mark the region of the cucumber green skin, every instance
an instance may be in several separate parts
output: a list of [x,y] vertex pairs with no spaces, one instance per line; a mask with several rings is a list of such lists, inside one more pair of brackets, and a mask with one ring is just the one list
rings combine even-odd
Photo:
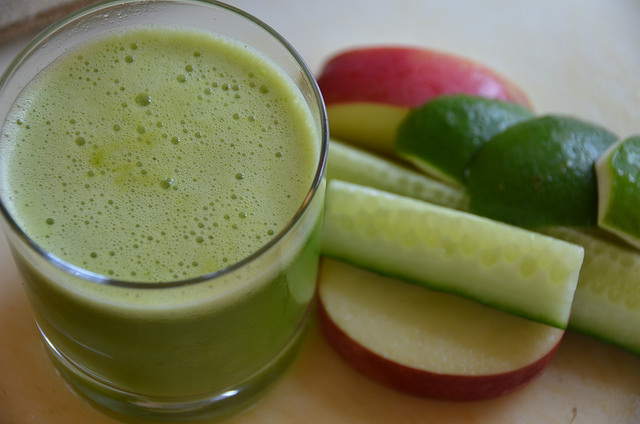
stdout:
[[533,112],[519,105],[507,101],[466,95],[451,95],[438,97],[411,111],[407,117],[399,126],[394,148],[397,155],[408,160],[423,170],[435,169],[438,174],[444,174],[445,178],[461,184],[466,182],[466,170],[471,159],[480,147],[494,135],[519,122],[534,117]]
[[580,277],[573,304],[568,328],[618,346],[634,354],[640,354],[640,256],[636,250],[613,239],[609,240],[583,231],[569,228],[557,227],[546,229],[545,233],[557,238],[581,245],[586,249]]
[[[611,176],[608,204],[605,213],[599,217],[599,225],[605,228],[611,228],[617,232],[621,232],[634,239],[640,239],[640,217],[638,213],[640,209],[640,159],[636,152],[640,151],[640,135],[624,139],[603,165],[611,168],[607,174]],[[601,202],[608,199],[600,199]]]
[[[433,289],[456,294],[526,318],[564,329],[566,327],[583,257],[582,247],[473,215],[409,198],[333,179],[328,186],[321,253],[374,271]],[[516,252],[512,258],[506,258],[512,252]],[[531,265],[529,272],[524,269]]]
[[[640,289],[640,252],[622,243],[607,239],[603,235],[570,228],[556,226],[538,229],[542,232],[553,237],[583,246],[584,250],[584,259],[575,293],[568,325],[568,329],[582,333],[619,347],[635,354],[640,354],[640,303],[626,299],[638,298]],[[468,202],[446,201],[452,197],[444,197],[425,190],[423,200],[430,201],[453,209],[466,210]],[[354,157],[345,155],[345,167],[358,166],[359,161],[349,162]],[[459,191],[462,199],[466,194],[463,188],[452,188]],[[616,294],[609,297],[609,292],[622,293],[626,291],[624,295]]]
[[595,160],[617,139],[615,135],[604,129],[573,118],[557,116],[544,116],[519,123],[494,136],[479,150],[469,166],[468,190],[470,197],[470,208],[475,213],[508,223],[529,228],[556,225],[579,226],[593,226],[597,224],[597,187],[594,166]]
[[468,205],[468,197],[463,191],[435,180],[427,176],[391,161],[340,142],[336,140],[330,140],[326,171],[327,180],[337,179],[367,186],[458,209],[466,209]]

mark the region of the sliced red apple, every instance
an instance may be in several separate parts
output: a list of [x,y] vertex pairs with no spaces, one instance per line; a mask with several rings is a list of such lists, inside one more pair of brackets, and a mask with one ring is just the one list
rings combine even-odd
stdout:
[[529,100],[522,90],[502,75],[480,64],[465,58],[433,50],[398,46],[350,49],[329,59],[319,74],[318,82],[326,104],[331,132],[334,137],[360,145],[382,153],[392,153],[396,127],[410,109],[421,105],[431,98],[446,94],[469,94],[511,101],[529,107]]
[[514,316],[453,295],[436,292],[387,277],[335,260],[323,258],[318,288],[320,325],[329,343],[346,362],[365,375],[385,385],[415,395],[450,400],[477,400],[497,397],[521,388],[541,373],[551,361],[564,335],[563,330]]

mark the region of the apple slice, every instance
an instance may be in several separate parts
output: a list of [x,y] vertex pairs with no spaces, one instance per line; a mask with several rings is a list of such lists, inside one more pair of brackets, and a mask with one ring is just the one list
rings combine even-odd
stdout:
[[477,400],[497,397],[521,388],[541,373],[551,361],[564,335],[564,330],[527,320],[453,295],[433,291],[374,273],[340,261],[323,258],[318,288],[320,326],[330,344],[346,362],[365,375],[385,385],[415,395],[450,400]]
[[348,50],[329,59],[319,74],[318,82],[326,104],[332,136],[383,153],[392,153],[397,125],[404,119],[411,108],[418,107],[431,98],[445,94],[469,94],[514,102],[531,108],[529,99],[520,88],[500,74],[468,59],[433,50],[398,46],[361,48]]

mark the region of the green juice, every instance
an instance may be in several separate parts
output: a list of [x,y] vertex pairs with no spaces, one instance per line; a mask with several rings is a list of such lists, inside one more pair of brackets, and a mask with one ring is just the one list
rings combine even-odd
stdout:
[[[321,138],[305,100],[293,82],[267,58],[245,45],[226,38],[183,28],[142,26],[89,41],[53,63],[24,89],[3,126],[1,144],[1,193],[5,207],[17,225],[37,246],[59,259],[65,270],[47,263],[35,267],[28,251],[12,243],[17,263],[27,278],[26,284],[42,333],[69,376],[95,385],[91,390],[116,389],[125,397],[137,393],[152,399],[197,399],[211,393],[223,392],[267,375],[298,337],[313,294],[317,264],[322,198],[317,195],[294,226],[287,227],[307,197],[318,168]],[[73,276],[74,266],[113,280],[118,284],[104,284]],[[271,248],[241,267],[234,266],[271,242]],[[214,279],[201,277],[221,270],[225,274]]]

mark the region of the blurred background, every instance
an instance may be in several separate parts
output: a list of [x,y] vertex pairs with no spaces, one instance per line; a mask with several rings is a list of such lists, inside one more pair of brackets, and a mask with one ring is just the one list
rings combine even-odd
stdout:
[[[229,0],[228,2],[261,18],[287,38],[300,52],[314,72],[318,72],[328,56],[339,50],[356,45],[379,44],[411,44],[449,51],[478,60],[503,73],[523,87],[533,101],[538,112],[554,112],[572,114],[595,121],[614,130],[624,136],[636,131],[635,124],[640,106],[640,81],[634,77],[640,65],[640,2],[633,0],[540,0],[533,2],[522,0],[488,0],[480,2],[469,0],[434,1],[424,0],[307,0],[303,1],[281,0]],[[0,71],[4,70],[9,61],[36,32],[59,17],[96,0],[0,0]]]

